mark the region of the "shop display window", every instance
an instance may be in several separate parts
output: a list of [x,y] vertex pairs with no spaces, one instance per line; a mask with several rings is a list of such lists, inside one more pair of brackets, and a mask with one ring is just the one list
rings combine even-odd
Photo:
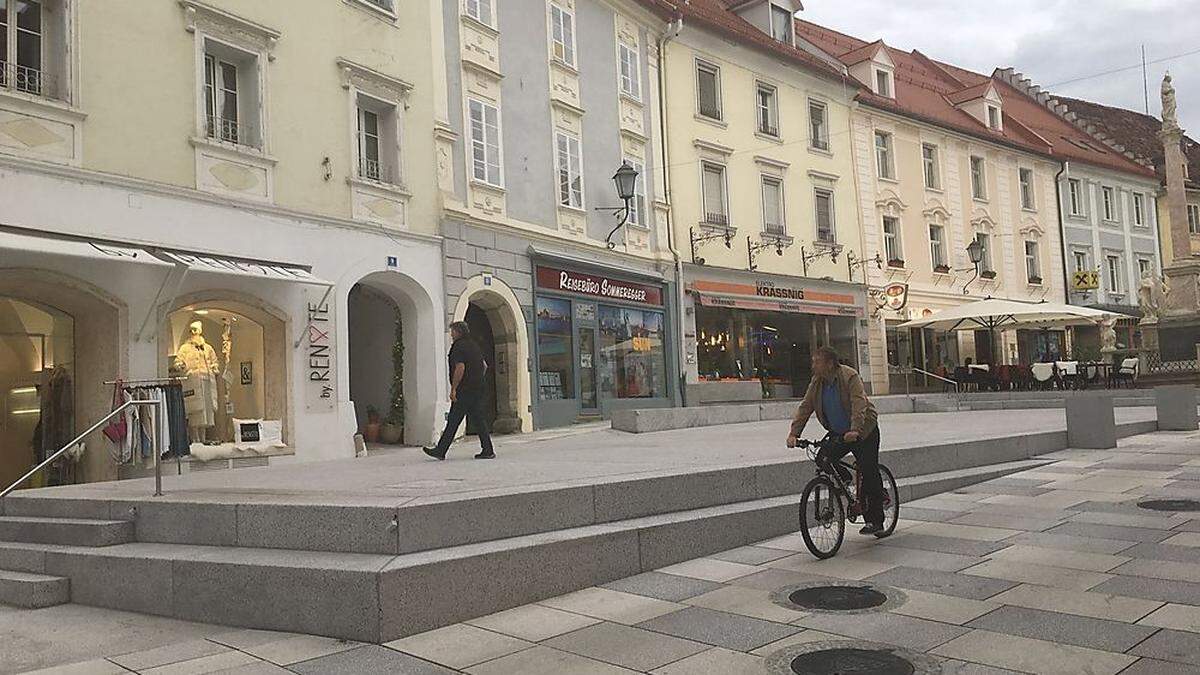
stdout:
[[574,386],[574,359],[571,302],[567,300],[543,297],[537,297],[536,304],[537,338],[538,346],[538,395],[541,400],[575,399]]
[[666,396],[666,362],[664,348],[664,316],[662,312],[617,307],[599,306],[599,330],[600,388],[604,398],[649,398]]

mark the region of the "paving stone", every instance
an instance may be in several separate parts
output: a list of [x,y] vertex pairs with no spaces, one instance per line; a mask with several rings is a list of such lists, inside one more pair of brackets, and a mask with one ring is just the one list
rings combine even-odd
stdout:
[[788,552],[782,550],[756,546],[747,546],[707,556],[714,559],[750,565],[758,565],[789,556]]
[[1015,562],[1004,560],[992,560],[962,571],[963,575],[973,575],[1022,583],[1028,583],[1082,591],[1090,589],[1098,584],[1110,579],[1113,575],[1021,562]]
[[[879,541],[884,545],[977,557],[984,556],[992,552],[1006,547],[1006,543],[982,541],[950,537],[945,537],[905,532]],[[906,511],[902,517],[908,517]]]
[[867,578],[868,581],[897,587],[977,600],[983,600],[1018,585],[1008,581],[956,573],[907,567],[898,567],[886,572]]
[[772,601],[770,591],[737,586],[726,586],[696,597],[686,600],[684,604],[781,623],[789,623],[805,615],[803,612],[780,606]]
[[227,647],[205,640],[194,640],[141,651],[108,657],[109,660],[130,670],[137,671],[230,651]]
[[819,581],[837,581],[835,578],[801,572],[771,568],[766,568],[761,572],[736,579],[729,583],[736,586],[771,591],[790,585]]
[[904,566],[947,571],[957,571],[982,562],[982,558],[952,554],[917,550],[901,547],[889,547],[877,546],[851,556],[847,560],[867,561],[896,566]]
[[652,671],[652,675],[694,675],[698,673],[719,673],[723,675],[763,675],[764,665],[761,657],[719,648],[713,648]]
[[1036,675],[1115,675],[1135,661],[1136,657],[1085,648],[981,630],[974,630],[931,650],[933,654],[945,657],[970,661]]
[[1028,608],[1005,606],[968,623],[969,627],[1059,643],[1115,652],[1124,652],[1155,632],[1154,628],[1132,625],[1127,623]]
[[1016,671],[978,664],[954,660],[942,660],[940,675],[1022,675]]
[[967,487],[955,492],[963,494],[998,495],[1005,495],[1026,496],[1033,497],[1048,493],[1051,489],[1030,486],[990,485],[985,483]]
[[1147,658],[1142,658],[1125,670],[1121,671],[1121,675],[1194,675],[1196,670],[1193,666]]
[[639,671],[647,671],[706,650],[708,645],[639,628],[609,623],[602,623],[550,639],[542,645]]
[[635,675],[635,671],[570,653],[542,646],[539,646],[469,668],[465,672],[475,675]]
[[652,571],[602,585],[603,588],[669,601],[676,602],[720,588],[720,583],[654,571]]
[[913,533],[947,537],[951,537],[994,542],[1002,540],[1015,535],[1017,533],[1009,529],[994,528],[946,523],[921,523],[908,530]]
[[804,630],[775,642],[763,646],[749,652],[757,656],[768,656],[778,651],[794,645],[807,644],[814,642],[836,641],[845,639],[844,637],[815,630]]
[[1170,580],[1129,576],[1115,576],[1114,578],[1088,590],[1095,592],[1138,598],[1142,598],[1164,602],[1175,602],[1200,606],[1200,584]]
[[965,511],[946,510],[915,507],[904,505],[903,510],[903,518],[913,520],[932,522],[947,522],[967,512]]
[[1105,572],[1129,561],[1129,557],[1105,554],[1068,551],[1023,545],[1015,545],[989,555],[990,559],[1022,563],[1027,563],[1096,572]]
[[1143,625],[1160,627],[1196,633],[1200,633],[1200,607],[1195,606],[1170,603],[1155,611],[1138,622]]
[[1022,531],[1042,531],[1061,524],[1065,519],[1038,519],[1021,516],[992,513],[985,511],[976,511],[957,517],[949,522],[956,524],[974,525],[1017,530]]
[[760,571],[755,566],[706,558],[702,558],[688,561],[657,570],[663,573],[695,578],[715,582],[727,582],[733,579]]
[[379,645],[365,645],[353,649],[290,665],[289,670],[306,675],[394,675],[400,673],[407,675],[452,675],[455,671]]
[[1119,596],[1095,592],[1056,589],[1045,586],[1021,585],[993,597],[990,601],[994,603],[1124,622],[1132,624],[1162,605],[1159,601]]
[[1146,559],[1135,559],[1114,569],[1113,572],[1119,574],[1200,583],[1200,564],[1162,560]]
[[598,619],[535,604],[531,604],[500,612],[466,622],[474,626],[531,642],[537,642],[601,622]]
[[904,615],[880,612],[857,614],[816,613],[798,620],[795,624],[803,627],[865,640],[895,645],[923,652],[968,632],[968,629]]
[[802,536],[796,532],[756,543],[755,546],[798,552],[807,550],[806,545],[803,541]]
[[682,605],[653,598],[601,588],[590,588],[542,601],[537,604],[623,624],[631,625],[681,609]]
[[800,631],[799,627],[786,625],[697,607],[693,607],[641,623],[639,627],[716,646],[747,652]]
[[802,553],[768,563],[767,567],[789,570],[847,580],[858,580],[878,574],[896,566],[896,563],[882,563],[864,560],[856,560],[850,557],[841,557],[825,560],[820,560],[807,553]]
[[254,663],[259,660],[254,657],[239,651],[227,650],[226,651],[197,658],[141,670],[140,673],[147,675],[205,675],[216,672]]
[[1193,548],[1200,547],[1200,532],[1182,532],[1163,541],[1162,544],[1172,546],[1189,547]]
[[1075,522],[1137,528],[1148,528],[1162,530],[1168,530],[1182,523],[1185,519],[1181,517],[1172,516],[1170,517],[1135,515],[1120,513],[1084,512],[1070,518]]
[[292,633],[251,629],[240,629],[207,637],[208,640],[228,647],[245,651],[249,648],[272,642],[300,636],[298,634]]
[[905,591],[907,598],[906,602],[889,610],[895,613],[913,617],[957,625],[961,625],[994,610],[1000,606],[996,602],[974,600],[935,593],[929,593],[910,589]]
[[361,643],[311,635],[298,635],[250,647],[243,647],[242,650],[266,661],[279,665],[287,665],[351,649],[361,645]]
[[105,659],[97,659],[88,661],[51,667],[34,671],[26,671],[24,675],[127,675],[130,671]]
[[385,646],[447,667],[461,669],[532,647],[532,643],[466,624],[456,624],[386,643]]
[[1173,531],[1182,532],[1200,532],[1200,519],[1191,519],[1177,526]]
[[1027,532],[1005,541],[1022,545],[1035,546],[1043,548],[1094,553],[1115,554],[1135,546],[1135,542],[1077,536],[1064,534],[1054,534],[1047,532]]
[[1132,649],[1129,653],[1175,663],[1186,664],[1193,666],[1200,666],[1200,634],[1189,632],[1163,629]]
[[1084,537],[1091,537],[1134,542],[1159,542],[1171,536],[1170,532],[1160,530],[1076,522],[1071,521],[1045,531],[1051,534],[1063,534]]
[[1200,561],[1200,551],[1196,547],[1171,545],[1165,542],[1160,544],[1150,543],[1137,544],[1121,553],[1132,558],[1181,562],[1193,562]]

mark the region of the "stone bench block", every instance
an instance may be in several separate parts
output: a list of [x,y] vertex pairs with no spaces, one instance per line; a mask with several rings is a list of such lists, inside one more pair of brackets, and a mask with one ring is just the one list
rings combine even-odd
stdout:
[[1196,387],[1192,385],[1166,385],[1155,387],[1154,398],[1157,411],[1158,426],[1159,430],[1180,431],[1195,431],[1198,427],[1198,420],[1196,400]]
[[1114,411],[1114,403],[1112,395],[1076,395],[1066,401],[1066,416],[1068,443],[1070,448],[1091,449],[1106,449],[1116,447],[1117,438]]
[[715,406],[614,411],[611,420],[612,428],[616,430],[637,433],[750,422],[757,422],[760,418],[760,410],[758,405],[730,405],[726,406]]
[[717,403],[747,402],[758,401],[762,400],[762,384],[757,380],[745,381],[709,382],[701,382],[688,384],[688,401],[690,405]]

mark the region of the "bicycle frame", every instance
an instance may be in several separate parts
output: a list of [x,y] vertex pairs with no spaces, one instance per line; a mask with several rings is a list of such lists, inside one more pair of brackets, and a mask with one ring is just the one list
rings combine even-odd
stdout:
[[[810,458],[816,466],[817,473],[830,479],[838,489],[846,498],[849,504],[857,504],[861,486],[861,475],[856,464],[852,465],[842,459],[834,460],[829,463],[828,467],[822,465],[817,459],[820,450],[840,442],[827,436],[819,441],[813,442],[807,447]],[[842,478],[840,472],[836,470],[835,465],[844,469],[854,477],[854,489],[852,493],[848,485]]]

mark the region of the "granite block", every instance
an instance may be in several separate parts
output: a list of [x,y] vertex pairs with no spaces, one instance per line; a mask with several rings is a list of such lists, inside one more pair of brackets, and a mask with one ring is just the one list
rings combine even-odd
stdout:
[[395,508],[318,505],[260,504],[244,503],[237,506],[237,532],[238,546],[319,551],[394,554],[398,552],[397,530],[391,525],[397,513]]
[[1113,652],[1125,652],[1154,633],[1155,628],[1096,618],[1021,607],[1005,606],[968,623],[967,627]]
[[398,509],[400,554],[592,525],[596,520],[592,485],[551,490],[543,490],[464,500],[451,500],[428,503],[410,503]]
[[143,542],[175,543],[220,546],[236,546],[238,534],[237,504],[157,501],[117,501],[110,502],[110,517],[134,520],[137,540]]
[[78,604],[167,616],[173,616],[173,568],[170,559],[126,556],[86,555],[50,551],[46,553],[45,570],[47,574],[71,578],[71,600]]
[[746,652],[782,639],[801,631],[798,627],[697,607],[692,607],[643,622],[638,627],[686,639],[739,651]]

